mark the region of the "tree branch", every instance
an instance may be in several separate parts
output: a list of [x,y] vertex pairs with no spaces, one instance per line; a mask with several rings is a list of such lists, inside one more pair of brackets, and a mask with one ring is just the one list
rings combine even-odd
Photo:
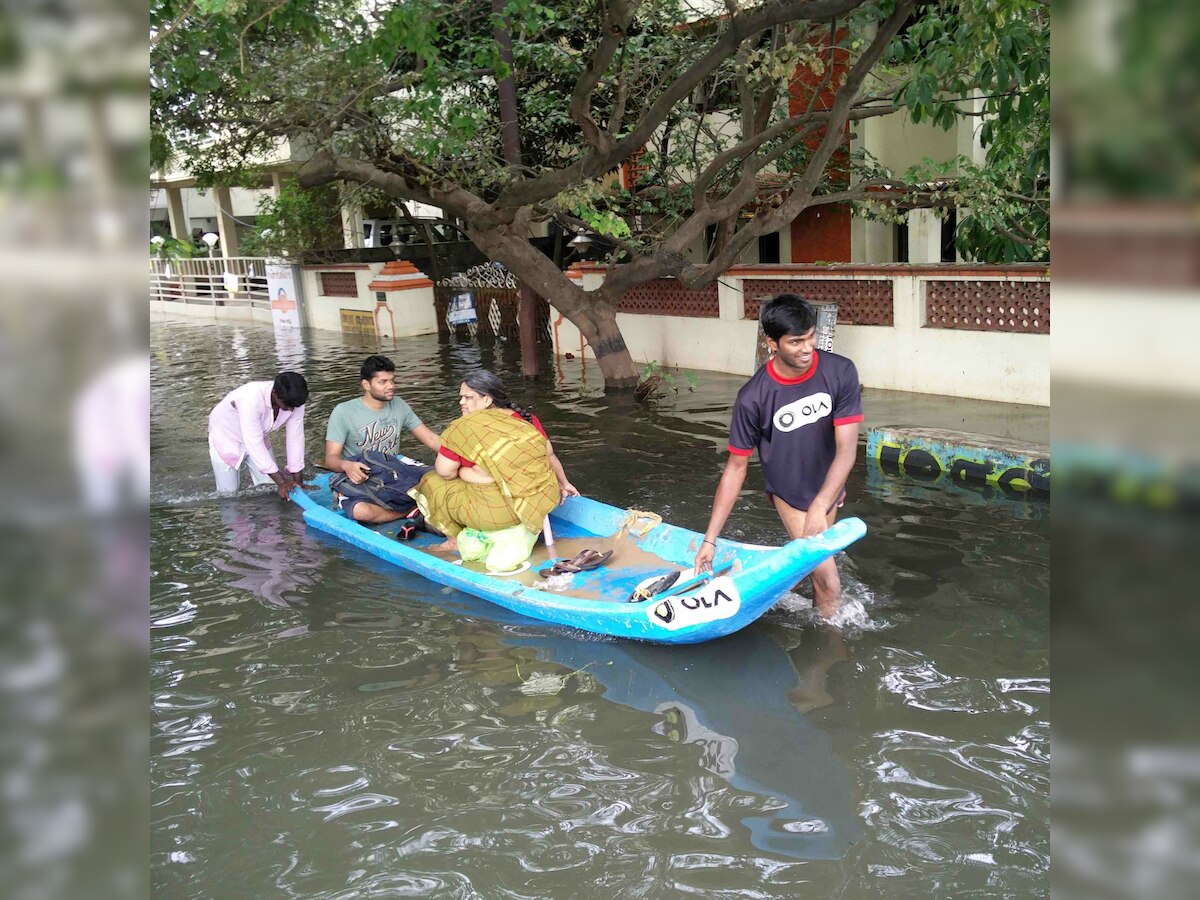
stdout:
[[[731,148],[714,158],[694,183],[695,202],[697,211],[707,204],[705,196],[712,181],[724,166],[741,156],[755,151],[765,143],[802,126],[810,126],[828,121],[832,114],[829,110],[803,113],[781,121],[767,130]],[[812,127],[795,132],[784,145],[765,157],[758,157],[761,162],[754,169],[758,171],[792,149],[805,137],[812,133]],[[900,110],[899,106],[868,107],[852,110],[848,120],[855,121],[873,117],[892,114]]]
[[822,20],[843,14],[862,5],[867,0],[785,0],[779,3],[762,6],[730,18],[727,26],[710,49],[691,65],[660,94],[644,115],[636,128],[605,152],[600,152],[594,146],[578,163],[533,179],[517,182],[503,191],[497,200],[497,206],[521,206],[549,199],[574,184],[599,176],[612,169],[646,143],[676,105],[725,60],[734,53],[743,41],[773,26],[800,19]]
[[616,51],[625,44],[628,27],[639,5],[639,0],[609,0],[601,38],[597,46],[576,83],[569,106],[572,119],[579,125],[587,144],[600,154],[609,154],[613,145],[612,135],[599,127],[591,113],[591,96],[608,68]]
[[192,12],[196,5],[196,0],[190,0],[181,14],[173,20],[164,28],[159,30],[151,37],[149,45],[150,49],[153,50],[179,27]]
[[[738,255],[751,240],[770,231],[775,231],[794,220],[810,203],[814,192],[835,150],[845,139],[844,130],[850,116],[852,104],[864,81],[911,13],[916,0],[900,0],[891,16],[880,25],[871,43],[851,69],[830,110],[824,137],[810,159],[804,174],[795,189],[779,208],[765,216],[755,218],[750,227],[742,229],[715,259],[697,272],[687,274],[685,282],[688,286],[710,282],[736,261]],[[703,228],[703,218],[694,215],[666,242],[665,247],[681,252]]]

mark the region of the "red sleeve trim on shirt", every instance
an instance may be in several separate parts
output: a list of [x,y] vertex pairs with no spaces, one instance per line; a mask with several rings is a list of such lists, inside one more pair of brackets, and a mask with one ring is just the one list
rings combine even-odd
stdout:
[[743,449],[735,447],[731,444],[728,447],[728,452],[734,455],[748,457],[752,455],[753,451],[752,449]]
[[466,460],[453,451],[443,446],[439,448],[438,454],[459,464],[462,467],[471,467],[475,465],[472,461]]
[[833,419],[833,424],[836,428],[838,426],[862,422],[864,419],[864,414],[858,414],[845,417]]

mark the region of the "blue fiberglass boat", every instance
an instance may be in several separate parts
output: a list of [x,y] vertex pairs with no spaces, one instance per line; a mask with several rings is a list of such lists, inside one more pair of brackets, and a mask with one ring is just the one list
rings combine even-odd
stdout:
[[[639,527],[650,523],[632,520],[629,512],[583,497],[569,498],[550,515],[558,552],[586,547],[615,553],[605,566],[547,580],[538,575],[551,564],[543,546],[536,548],[531,569],[509,575],[493,574],[477,563],[462,563],[452,556],[429,551],[442,540],[426,532],[405,543],[396,539],[398,524],[370,527],[355,522],[334,508],[328,474],[321,474],[306,491],[292,494],[309,525],[435,582],[475,595],[533,619],[601,634],[660,643],[697,643],[733,633],[755,621],[792,587],[822,562],[866,534],[865,524],[858,518],[844,519],[817,537],[792,541],[781,547],[767,547],[718,539],[714,565],[716,575],[697,583],[689,570],[703,535],[661,522],[638,535]],[[675,585],[643,602],[626,602],[635,589],[674,571],[682,573]]]

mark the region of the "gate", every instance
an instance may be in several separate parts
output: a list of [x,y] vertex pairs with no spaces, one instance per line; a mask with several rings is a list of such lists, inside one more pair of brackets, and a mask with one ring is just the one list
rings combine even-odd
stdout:
[[[439,336],[473,337],[494,340],[498,337],[505,340],[519,341],[519,291],[516,277],[497,263],[489,263],[472,268],[444,279],[434,287],[435,305]],[[538,342],[550,342],[549,304],[542,298],[535,295],[535,334]],[[468,292],[473,302],[476,320],[468,324],[457,323],[463,311],[459,308],[452,309],[452,301]]]

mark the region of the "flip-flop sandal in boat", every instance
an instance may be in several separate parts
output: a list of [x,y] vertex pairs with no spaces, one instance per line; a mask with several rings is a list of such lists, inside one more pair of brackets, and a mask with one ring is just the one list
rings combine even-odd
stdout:
[[423,515],[418,511],[416,513],[403,520],[399,524],[396,539],[402,541],[410,541],[416,537],[419,532],[423,529],[425,522]]
[[668,573],[655,579],[648,579],[642,582],[627,598],[627,602],[642,602],[672,587],[680,578],[683,573],[682,569]]
[[592,549],[585,549],[571,559],[566,561],[561,560],[557,562],[548,570],[543,570],[547,574],[573,574],[594,569],[605,563],[613,554],[612,550],[601,553]]
[[590,549],[584,552],[588,555],[582,562],[578,563],[580,571],[588,571],[597,568],[605,563],[614,555],[612,550],[601,552]]

